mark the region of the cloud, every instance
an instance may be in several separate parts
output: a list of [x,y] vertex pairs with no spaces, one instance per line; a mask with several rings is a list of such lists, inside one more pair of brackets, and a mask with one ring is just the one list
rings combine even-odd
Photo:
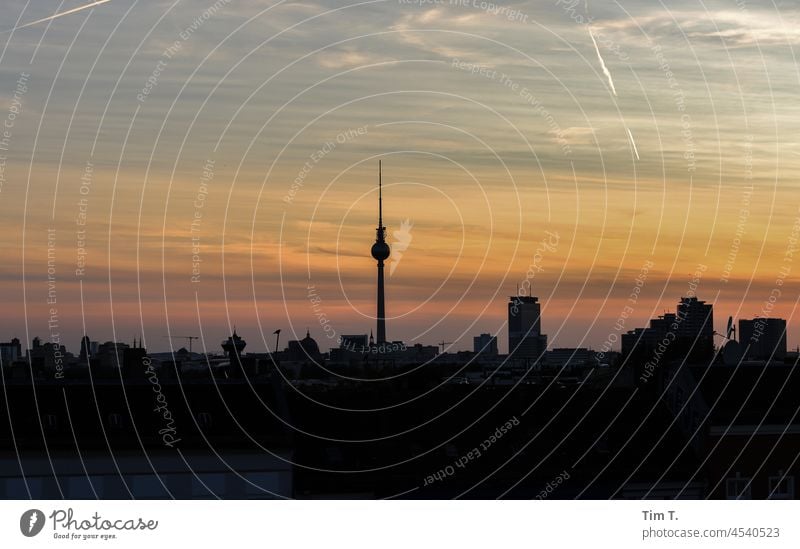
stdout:
[[799,44],[800,40],[800,19],[796,14],[778,13],[773,11],[744,9],[742,10],[719,10],[715,11],[683,10],[666,13],[662,10],[657,10],[645,15],[623,20],[607,20],[598,22],[594,25],[605,30],[626,32],[640,37],[643,33],[654,42],[669,39],[682,39],[684,34],[691,41],[712,42],[730,47]]
[[360,66],[385,60],[384,58],[367,53],[351,49],[330,51],[330,50],[322,52],[316,56],[317,63],[323,68],[334,69],[342,69]]
[[595,129],[591,127],[572,126],[564,129],[559,133],[552,130],[548,132],[553,139],[559,138],[564,140],[570,145],[591,145],[595,144]]

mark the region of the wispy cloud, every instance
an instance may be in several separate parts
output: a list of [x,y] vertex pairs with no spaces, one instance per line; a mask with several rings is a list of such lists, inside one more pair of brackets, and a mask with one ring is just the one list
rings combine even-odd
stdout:
[[704,11],[698,10],[679,10],[671,11],[668,18],[660,8],[650,14],[639,16],[632,19],[606,20],[596,23],[596,26],[608,31],[621,31],[640,36],[645,33],[648,38],[654,41],[660,41],[667,38],[687,39],[691,41],[713,41],[719,44],[723,43],[727,46],[740,46],[786,44],[800,44],[800,22],[796,14],[788,11],[777,13],[773,10],[753,9]]
[[328,51],[320,53],[317,57],[317,61],[320,66],[324,68],[335,69],[349,68],[363,65],[379,61],[383,58],[355,50],[339,50],[337,51]]
[[552,131],[548,132],[553,138],[557,137],[563,139],[571,145],[588,145],[593,143],[595,139],[595,129],[591,127],[574,126],[572,127],[565,128],[560,132]]

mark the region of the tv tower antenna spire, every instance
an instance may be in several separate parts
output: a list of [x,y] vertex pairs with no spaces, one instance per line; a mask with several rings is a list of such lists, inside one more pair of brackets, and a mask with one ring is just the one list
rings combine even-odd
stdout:
[[371,249],[371,254],[373,258],[377,260],[377,312],[376,316],[377,326],[377,333],[376,344],[386,343],[385,317],[384,267],[384,261],[389,257],[391,252],[389,246],[385,240],[385,233],[386,229],[383,225],[382,218],[382,169],[381,162],[379,159],[379,207],[378,226],[376,230],[376,240]]

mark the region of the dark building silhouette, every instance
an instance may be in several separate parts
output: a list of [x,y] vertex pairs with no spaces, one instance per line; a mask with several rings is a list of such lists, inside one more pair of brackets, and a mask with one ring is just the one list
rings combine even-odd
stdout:
[[598,365],[594,351],[584,348],[555,348],[545,353],[544,362],[548,367],[562,369],[566,369],[580,367],[593,367]]
[[391,252],[389,246],[385,240],[385,235],[386,227],[383,226],[382,219],[382,197],[381,164],[379,160],[379,209],[378,226],[376,230],[376,240],[371,249],[371,254],[373,258],[377,260],[377,310],[376,314],[377,326],[377,344],[386,343],[385,310],[384,273],[384,261],[389,257]]
[[31,351],[37,351],[41,350],[43,346],[42,345],[41,339],[37,336],[35,336],[31,342],[31,347],[32,348],[28,349],[28,354],[31,354]]
[[[31,397],[31,380],[10,380],[0,403],[0,498],[70,499],[213,499],[220,498],[243,499],[293,497],[291,454],[285,425],[273,416],[264,412],[264,407],[286,416],[285,401],[267,376],[250,383],[205,377],[183,385],[158,366],[144,379],[122,379],[118,376],[91,381],[87,378],[58,383],[48,376],[37,379],[38,402]],[[267,452],[252,446],[247,437],[254,437],[271,451]]]
[[[26,360],[3,366],[4,391],[0,392],[0,498],[244,498],[259,497],[326,498],[489,498],[549,499],[796,498],[800,428],[796,418],[800,371],[793,365],[751,361],[736,369],[699,361],[690,365],[678,350],[683,341],[706,337],[703,323],[681,328],[682,320],[710,314],[709,308],[668,313],[633,332],[650,345],[671,341],[658,359],[646,356],[655,365],[648,382],[653,390],[642,390],[624,366],[599,367],[595,353],[587,348],[551,349],[543,357],[544,368],[495,368],[505,357],[466,352],[437,354],[438,347],[417,346],[382,354],[371,347],[365,369],[343,379],[310,335],[289,343],[278,366],[271,355],[242,354],[246,343],[236,332],[221,345],[227,356],[209,355],[195,361],[188,350],[147,356],[142,344],[104,343],[102,353],[115,360],[122,354],[122,370],[103,376],[83,366],[58,381],[47,368],[29,368]],[[512,298],[509,318],[518,344],[546,346],[537,298]],[[35,339],[28,357],[47,359],[56,349]],[[404,375],[386,376],[377,366],[396,360]],[[495,437],[490,448],[471,461],[467,460],[489,437]],[[477,338],[491,347],[495,337],[484,333]],[[568,479],[553,488],[553,478]]]
[[223,341],[221,345],[226,357],[232,360],[235,359],[240,358],[242,352],[246,346],[246,341],[239,336],[234,328],[233,333],[227,340]]
[[221,343],[221,346],[225,355],[228,359],[229,365],[227,371],[228,376],[239,378],[244,377],[245,372],[249,369],[252,361],[246,360],[242,357],[242,352],[247,345],[245,340],[239,336],[234,328],[234,333]]
[[301,340],[292,340],[288,342],[287,355],[288,360],[298,362],[311,362],[319,364],[322,362],[322,356],[317,343],[310,335],[310,331],[307,331],[306,337]]
[[650,360],[660,363],[678,357],[684,357],[691,362],[710,362],[714,354],[713,306],[693,297],[682,297],[678,304],[676,313],[668,313],[651,320],[648,328],[637,328],[621,335],[621,355],[634,367]]
[[498,353],[497,337],[486,333],[473,337],[473,352],[488,355],[497,355]]
[[744,353],[744,358],[750,360],[769,360],[784,361],[787,351],[786,320],[778,318],[758,318],[754,319],[739,319],[739,342]]
[[716,367],[709,368],[704,364],[688,367],[679,360],[668,365],[669,375],[663,376],[659,388],[660,400],[667,405],[675,419],[674,425],[686,436],[686,445],[705,465],[691,474],[692,481],[704,477],[706,497],[714,499],[796,499],[798,495],[795,489],[800,469],[797,458],[797,449],[800,444],[800,429],[797,423],[797,393],[800,388],[800,370],[792,365],[749,362],[736,368]]
[[675,313],[667,313],[654,319],[651,319],[647,328],[636,328],[621,336],[621,353],[623,357],[628,357],[633,360],[647,359],[653,352],[667,337],[668,332],[677,332],[675,328],[677,317]]
[[342,335],[341,337],[339,349],[352,352],[362,353],[367,351],[369,342],[367,334],[358,334],[356,335]]
[[508,330],[509,356],[521,359],[537,359],[545,352],[547,345],[547,336],[541,333],[541,310],[538,298],[531,296],[511,296],[508,305]]
[[621,347],[620,351],[623,358],[633,360],[635,359],[637,354],[644,356],[646,353],[646,342],[645,335],[649,328],[636,328],[621,335]]
[[714,353],[714,341],[713,306],[692,296],[693,297],[682,297],[677,309],[677,316],[680,321],[680,326],[678,335],[680,340],[679,345],[680,351],[685,353],[690,361],[706,361],[711,359]]
[[144,378],[147,372],[146,350],[142,345],[140,340],[138,345],[135,338],[132,347],[123,349],[123,361],[122,366],[124,376],[128,378]]
[[331,348],[329,352],[329,358],[331,362],[342,364],[359,363],[363,360],[364,355],[370,351],[369,339],[366,334],[353,334],[340,336],[339,348]]
[[673,326],[677,324],[677,315],[674,313],[666,313],[654,319],[651,319],[649,328],[652,333],[648,336],[652,339],[656,341],[660,340],[671,330]]
[[124,352],[131,347],[125,343],[108,341],[98,346],[97,353],[91,358],[93,367],[97,366],[103,369],[108,370],[119,369],[123,367],[124,363]]
[[91,357],[91,342],[90,338],[86,335],[84,335],[80,342],[80,346],[79,361],[84,364],[88,364]]
[[439,353],[439,347],[435,345],[425,345],[417,343],[410,347],[408,347],[404,354],[408,361],[427,362],[434,359]]
[[48,342],[43,343],[39,337],[34,337],[31,348],[27,350],[26,357],[30,370],[35,374],[46,373],[51,376],[56,374],[63,375],[63,369],[69,360],[73,358],[63,345]]
[[22,353],[20,340],[17,338],[13,338],[9,343],[0,343],[0,359],[5,366],[23,357]]

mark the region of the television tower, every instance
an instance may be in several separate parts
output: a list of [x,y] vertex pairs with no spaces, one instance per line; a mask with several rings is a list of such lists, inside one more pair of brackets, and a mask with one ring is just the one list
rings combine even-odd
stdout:
[[379,159],[379,207],[378,226],[376,230],[376,240],[371,249],[371,254],[373,258],[377,260],[377,334],[376,343],[379,345],[386,342],[385,318],[384,272],[384,262],[390,255],[390,248],[385,239],[385,233],[386,229],[383,225],[382,220],[382,183],[381,162]]

